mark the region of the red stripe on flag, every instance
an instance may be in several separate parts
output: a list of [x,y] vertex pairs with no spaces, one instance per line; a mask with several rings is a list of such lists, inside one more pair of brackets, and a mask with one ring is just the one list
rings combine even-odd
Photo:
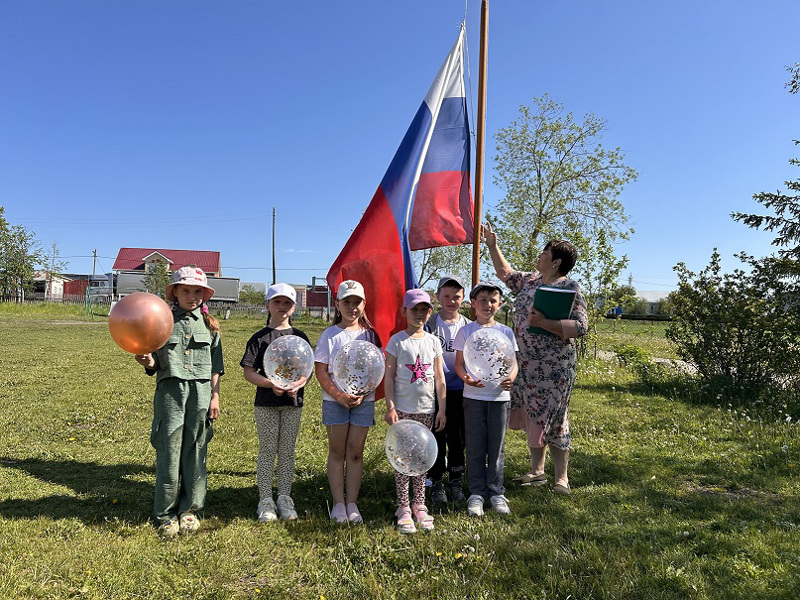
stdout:
[[327,281],[334,295],[341,281],[352,279],[361,283],[365,288],[367,316],[379,335],[382,344],[386,344],[391,334],[405,327],[405,321],[400,313],[405,285],[402,249],[394,217],[380,186],[361,220],[345,246],[328,272]]
[[441,172],[422,174],[419,181],[414,202],[411,225],[409,229],[409,245],[412,250],[471,243],[473,239],[473,209],[471,197],[469,174],[458,171]]

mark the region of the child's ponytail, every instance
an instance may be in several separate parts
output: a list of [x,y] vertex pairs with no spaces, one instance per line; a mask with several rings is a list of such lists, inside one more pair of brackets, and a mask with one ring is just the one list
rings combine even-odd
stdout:
[[210,314],[207,304],[203,303],[201,310],[205,324],[212,332],[217,333],[220,331],[220,325],[218,320],[214,316]]

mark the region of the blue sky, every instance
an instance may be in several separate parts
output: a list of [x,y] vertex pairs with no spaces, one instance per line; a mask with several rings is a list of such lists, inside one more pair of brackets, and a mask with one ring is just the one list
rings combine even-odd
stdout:
[[[220,250],[224,274],[248,281],[271,281],[272,208],[277,208],[277,279],[299,284],[324,276],[370,201],[404,133],[457,34],[466,6],[472,97],[477,96],[479,0],[354,0],[344,3],[316,0],[294,2],[134,0],[0,0],[0,202],[10,223],[28,226],[46,247],[56,243],[71,272],[91,273],[93,248],[100,255],[98,271],[109,270],[120,246]],[[630,257],[629,274],[639,290],[669,290],[677,283],[672,268],[680,260],[696,270],[707,264],[713,247],[719,247],[727,270],[736,267],[735,251],[767,254],[773,236],[732,222],[730,211],[757,211],[753,193],[776,190],[799,173],[787,161],[800,153],[791,141],[800,137],[800,97],[788,94],[784,67],[800,60],[796,30],[800,9],[797,0],[676,2],[495,0],[491,3],[488,83],[486,201],[489,208],[503,198],[492,182],[494,132],[512,122],[520,106],[547,92],[578,117],[589,111],[609,122],[603,145],[621,148],[640,178],[621,195],[636,234],[618,249]]]

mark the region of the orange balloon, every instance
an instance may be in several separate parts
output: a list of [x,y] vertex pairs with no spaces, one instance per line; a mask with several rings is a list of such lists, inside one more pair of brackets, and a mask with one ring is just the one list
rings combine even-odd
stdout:
[[125,351],[136,354],[145,354],[153,352],[164,345],[172,333],[174,321],[171,309],[160,297],[146,292],[139,292],[124,297],[114,305],[109,315],[108,325],[110,334],[114,341]]

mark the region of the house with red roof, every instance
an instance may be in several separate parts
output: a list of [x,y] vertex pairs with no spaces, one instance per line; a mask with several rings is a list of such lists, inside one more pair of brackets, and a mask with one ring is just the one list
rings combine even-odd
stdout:
[[146,273],[151,264],[166,263],[168,272],[173,272],[187,265],[197,266],[205,272],[207,276],[221,277],[220,253],[213,251],[181,250],[154,248],[121,248],[112,268],[115,271],[120,272],[124,271]]
[[170,273],[188,265],[198,267],[204,271],[208,277],[208,283],[215,291],[213,300],[221,302],[238,302],[240,282],[238,278],[221,276],[220,252],[213,251],[183,250],[156,248],[121,248],[113,265],[114,294],[120,297],[137,292],[146,291],[145,276],[155,265],[165,264]]

